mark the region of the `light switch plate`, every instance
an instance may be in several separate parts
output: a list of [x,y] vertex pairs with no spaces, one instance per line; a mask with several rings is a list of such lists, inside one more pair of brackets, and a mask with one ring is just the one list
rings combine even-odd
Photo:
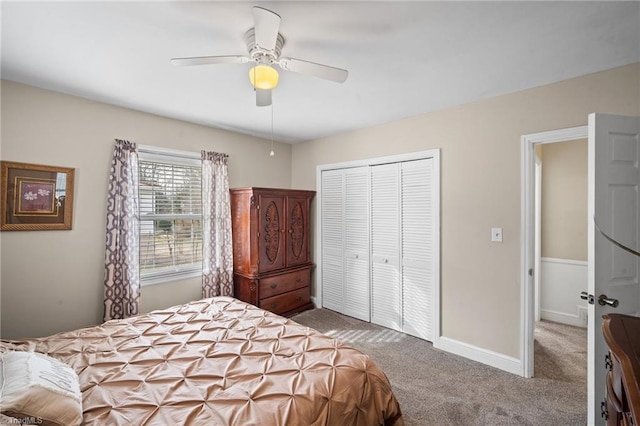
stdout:
[[494,242],[502,242],[503,240],[503,232],[502,228],[491,228],[491,241]]

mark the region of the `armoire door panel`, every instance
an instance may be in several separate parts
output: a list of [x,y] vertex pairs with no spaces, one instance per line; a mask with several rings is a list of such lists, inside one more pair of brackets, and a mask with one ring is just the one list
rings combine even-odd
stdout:
[[261,195],[259,198],[259,233],[258,237],[259,245],[259,271],[264,272],[279,269],[285,267],[285,235],[284,235],[286,224],[284,205],[285,196],[267,196]]
[[308,198],[290,196],[286,198],[287,210],[287,226],[286,231],[288,234],[286,256],[286,262],[287,266],[295,266],[310,262],[308,234],[305,231],[309,226],[307,214],[309,210],[308,202]]

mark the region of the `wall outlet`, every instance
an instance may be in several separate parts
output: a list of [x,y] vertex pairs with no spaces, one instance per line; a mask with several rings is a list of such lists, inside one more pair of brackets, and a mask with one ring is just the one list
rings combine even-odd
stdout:
[[588,313],[588,307],[578,306],[578,316],[583,326],[587,327]]
[[502,242],[503,240],[503,233],[502,228],[491,228],[491,241],[494,242]]

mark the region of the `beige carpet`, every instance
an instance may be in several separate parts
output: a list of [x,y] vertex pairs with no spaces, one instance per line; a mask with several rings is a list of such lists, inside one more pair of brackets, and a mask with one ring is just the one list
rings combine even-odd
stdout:
[[500,370],[434,349],[431,343],[397,332],[323,309],[315,309],[293,316],[294,320],[339,340],[366,353],[380,365],[391,382],[402,409],[407,425],[582,425],[586,424],[586,329],[545,322],[541,322],[536,328],[535,357],[535,379],[525,379]]

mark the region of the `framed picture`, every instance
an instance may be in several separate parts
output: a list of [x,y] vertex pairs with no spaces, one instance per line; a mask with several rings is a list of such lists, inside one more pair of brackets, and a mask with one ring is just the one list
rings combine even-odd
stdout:
[[0,231],[21,230],[72,230],[72,216],[74,185],[74,168],[41,165],[4,161],[0,161],[1,190],[0,207]]

